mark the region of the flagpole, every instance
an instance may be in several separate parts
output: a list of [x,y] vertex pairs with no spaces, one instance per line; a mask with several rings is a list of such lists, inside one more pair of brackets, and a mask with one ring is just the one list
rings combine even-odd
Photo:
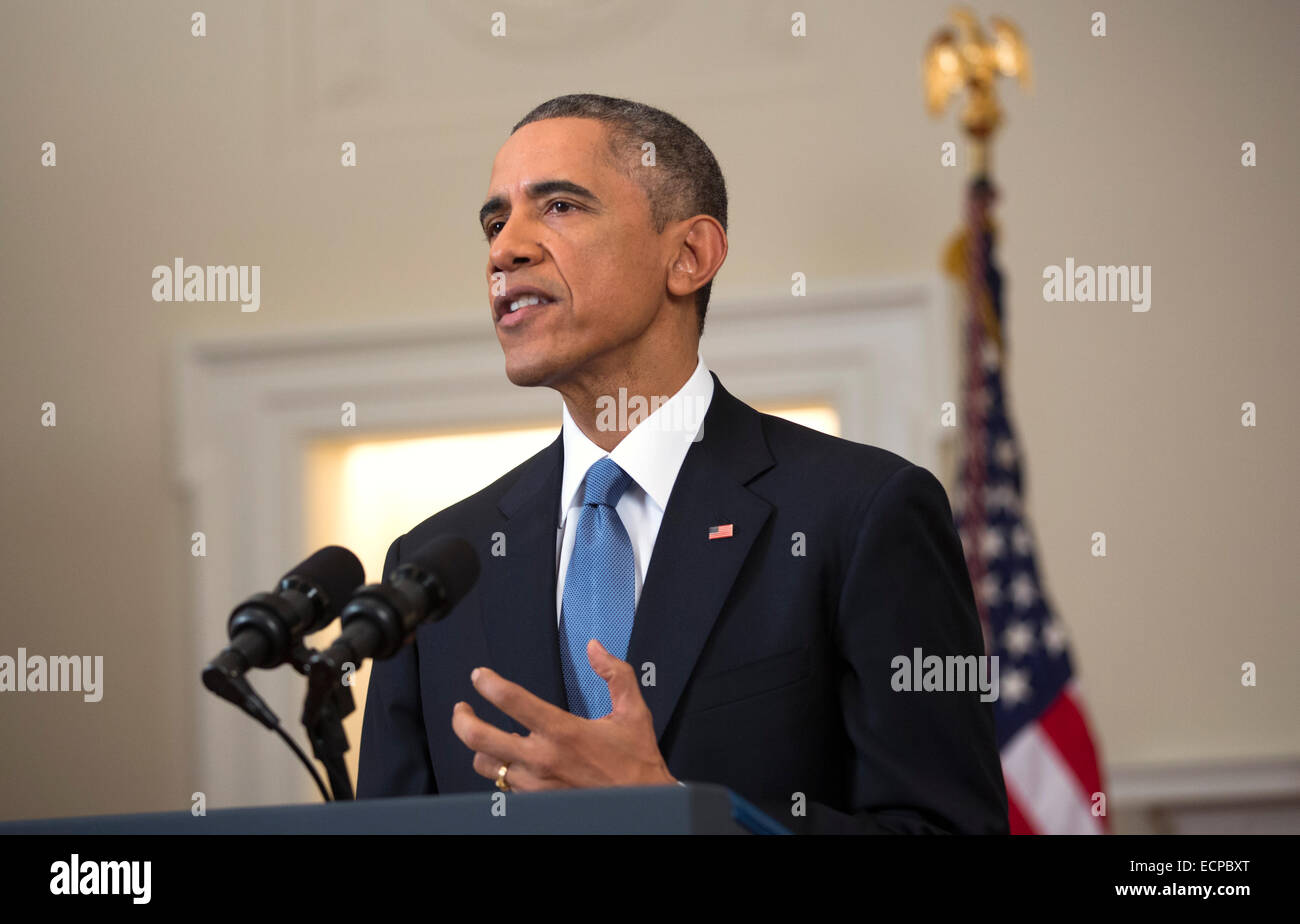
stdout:
[[1003,324],[1002,278],[993,257],[998,232],[990,214],[997,195],[991,176],[991,142],[1002,120],[994,89],[997,76],[1015,76],[1028,82],[1029,55],[1014,25],[994,18],[989,39],[968,10],[958,9],[951,16],[956,27],[938,31],[925,51],[924,72],[927,103],[932,115],[941,114],[953,96],[964,93],[967,101],[959,119],[968,141],[964,226],[945,248],[944,269],[965,287],[964,346],[958,475],[953,507],[985,642],[985,654],[998,659],[1002,682],[993,709],[1008,796],[1009,824],[1012,833],[1104,833],[1108,828],[1100,766],[1076,690],[1063,626],[1051,609],[1038,572],[1033,539],[1023,504],[1022,463],[1005,390],[1006,341]]

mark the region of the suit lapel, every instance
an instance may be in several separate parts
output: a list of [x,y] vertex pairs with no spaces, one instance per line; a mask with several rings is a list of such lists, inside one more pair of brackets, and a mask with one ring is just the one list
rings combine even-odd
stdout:
[[[714,394],[705,420],[703,438],[690,447],[674,485],[654,547],[633,626],[627,658],[641,678],[647,662],[654,664],[655,684],[641,689],[653,716],[656,736],[661,738],[731,588],[757,536],[771,515],[772,506],[744,486],[773,463],[761,431],[759,414],[729,395],[714,376]],[[731,537],[709,539],[709,527],[731,524]]]
[[[730,591],[758,535],[772,513],[771,505],[744,486],[774,464],[761,431],[759,414],[729,394],[714,375],[714,391],[701,440],[691,445],[675,482],[654,547],[635,617],[627,658],[641,677],[645,663],[655,664],[655,684],[641,689],[653,716],[656,736],[661,738]],[[559,708],[567,709],[560,658],[556,611],[556,547],[559,495],[563,466],[563,440],[559,438],[535,458],[497,505],[505,517],[506,555],[489,559],[479,583],[485,635],[493,669]],[[709,540],[709,527],[730,525],[732,536]],[[512,729],[526,735],[527,730],[511,719]]]
[[[558,438],[530,462],[527,469],[497,504],[507,521],[501,532],[505,533],[506,555],[490,558],[480,582],[483,605],[483,623],[493,670],[562,709],[568,709],[562,679],[556,613],[556,534],[563,451],[562,438]],[[524,735],[528,731],[512,719],[515,730]]]

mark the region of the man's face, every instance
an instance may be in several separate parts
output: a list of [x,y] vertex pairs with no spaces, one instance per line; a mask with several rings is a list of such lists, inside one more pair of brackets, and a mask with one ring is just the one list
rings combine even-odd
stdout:
[[[602,364],[611,364],[635,354],[636,344],[668,303],[666,289],[667,254],[663,237],[654,231],[646,192],[613,165],[604,124],[591,119],[557,118],[526,124],[509,138],[495,157],[482,222],[489,244],[488,273],[490,314],[505,355],[507,376],[516,386],[559,385]],[[511,303],[529,295],[542,301],[510,311]]]

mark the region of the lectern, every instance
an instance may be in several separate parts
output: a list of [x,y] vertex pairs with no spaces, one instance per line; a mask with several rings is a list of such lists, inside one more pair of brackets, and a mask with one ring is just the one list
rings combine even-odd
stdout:
[[197,817],[186,811],[32,820],[0,823],[0,835],[23,834],[65,835],[204,834],[789,834],[789,830],[725,787],[709,784],[568,790],[526,794],[482,793],[361,800],[353,802],[217,809]]

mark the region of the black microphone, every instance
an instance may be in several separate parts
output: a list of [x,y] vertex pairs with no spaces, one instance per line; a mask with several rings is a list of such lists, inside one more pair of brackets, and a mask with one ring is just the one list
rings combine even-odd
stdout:
[[229,619],[228,630],[231,642],[202,672],[204,685],[219,695],[226,696],[232,683],[253,668],[269,668],[285,663],[297,643],[304,637],[324,627],[337,617],[356,588],[364,582],[364,569],[358,558],[349,550],[340,546],[329,546],[319,550],[287,573],[273,592],[255,594],[234,608]]
[[325,669],[328,675],[337,675],[348,662],[358,668],[365,658],[389,658],[413,638],[418,627],[425,622],[442,620],[469,591],[479,576],[479,561],[473,547],[463,539],[437,536],[419,549],[380,584],[368,585],[358,589],[341,614],[342,631],[338,639],[326,650],[311,658],[312,682],[318,683],[326,679],[317,672]]

